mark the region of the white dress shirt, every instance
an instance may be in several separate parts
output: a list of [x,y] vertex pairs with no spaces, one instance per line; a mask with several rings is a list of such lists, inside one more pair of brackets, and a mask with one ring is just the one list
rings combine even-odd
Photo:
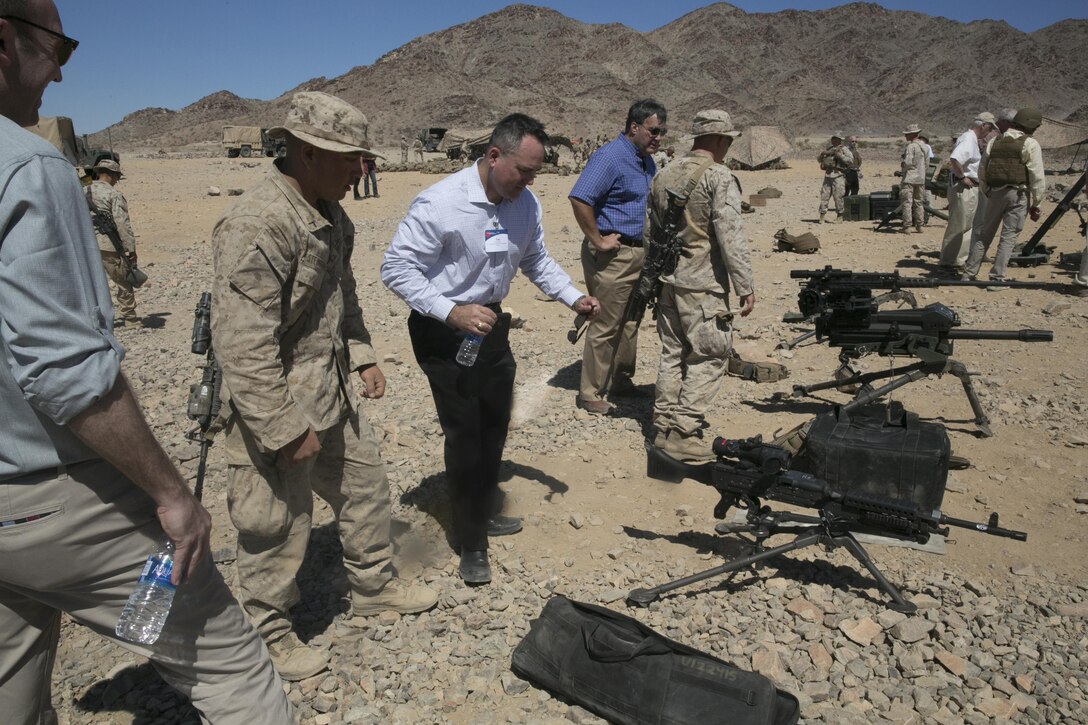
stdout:
[[419,194],[412,203],[385,254],[381,269],[382,282],[417,312],[444,321],[456,305],[499,303],[508,294],[511,281],[519,268],[544,293],[571,306],[583,295],[543,247],[542,207],[533,193],[526,188],[515,199],[493,204],[487,199],[477,165],[473,165],[445,178]]
[[974,131],[969,129],[957,139],[949,158],[956,160],[964,171],[966,177],[978,182],[978,169],[981,158],[981,152],[979,148],[978,139]]

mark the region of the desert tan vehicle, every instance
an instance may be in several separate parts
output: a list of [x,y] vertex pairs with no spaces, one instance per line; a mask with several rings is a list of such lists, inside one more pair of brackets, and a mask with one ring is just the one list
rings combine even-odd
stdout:
[[286,146],[283,138],[272,138],[268,136],[267,129],[253,126],[239,126],[229,125],[223,127],[223,137],[222,144],[228,157],[234,158],[240,156],[246,158],[256,155],[283,157],[286,153]]
[[81,168],[88,174],[97,163],[104,159],[111,159],[119,163],[119,155],[109,149],[105,149],[90,147],[85,136],[76,136],[71,118],[59,116],[57,117],[41,117],[36,125],[26,128],[30,131],[50,142],[55,147],[75,166]]

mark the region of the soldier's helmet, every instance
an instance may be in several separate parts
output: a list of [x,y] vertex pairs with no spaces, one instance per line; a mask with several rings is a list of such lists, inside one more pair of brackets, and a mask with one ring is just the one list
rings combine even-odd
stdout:
[[1020,108],[1012,119],[1013,123],[1026,129],[1029,133],[1035,131],[1041,125],[1042,121],[1041,112],[1036,108]]
[[320,92],[300,92],[293,96],[284,125],[268,129],[269,136],[276,138],[289,134],[305,142],[326,150],[342,153],[358,152],[368,149],[368,125],[366,117],[360,110],[340,98]]

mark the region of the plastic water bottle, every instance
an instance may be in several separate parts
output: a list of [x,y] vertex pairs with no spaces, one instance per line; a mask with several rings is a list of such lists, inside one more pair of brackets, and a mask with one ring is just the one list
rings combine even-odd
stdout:
[[177,588],[170,581],[173,567],[174,543],[167,539],[147,559],[136,588],[130,596],[118,620],[115,631],[120,638],[139,644],[153,644],[159,637],[168,615]]
[[456,362],[461,365],[467,367],[473,366],[476,361],[483,340],[483,336],[471,333],[467,333],[463,339],[456,357]]

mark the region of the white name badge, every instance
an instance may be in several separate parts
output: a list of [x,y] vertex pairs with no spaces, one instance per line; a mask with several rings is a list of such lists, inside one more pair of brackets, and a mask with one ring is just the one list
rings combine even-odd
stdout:
[[507,230],[501,228],[485,230],[484,234],[485,248],[485,253],[507,253],[509,250],[509,239]]

